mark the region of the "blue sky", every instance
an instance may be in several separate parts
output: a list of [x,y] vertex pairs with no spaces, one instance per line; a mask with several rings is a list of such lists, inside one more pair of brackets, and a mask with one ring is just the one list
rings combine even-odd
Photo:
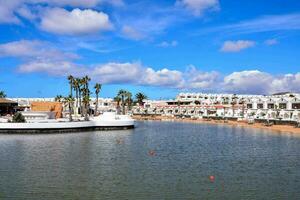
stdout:
[[134,93],[140,91],[155,99],[173,98],[178,92],[200,92],[266,94],[284,91],[300,92],[300,0],[246,0],[242,1],[222,0],[146,0],[142,1],[120,0],[0,0],[0,90],[4,90],[10,97],[52,97],[58,94],[66,95],[68,91],[66,76],[70,74],[77,76],[89,75],[94,83],[98,82],[103,84],[102,97],[113,97],[119,89],[127,89]]

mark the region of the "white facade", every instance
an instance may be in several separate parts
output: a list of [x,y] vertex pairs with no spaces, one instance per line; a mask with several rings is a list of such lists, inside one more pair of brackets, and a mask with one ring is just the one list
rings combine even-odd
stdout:
[[284,93],[266,96],[262,95],[246,95],[224,94],[215,94],[193,93],[180,93],[174,100],[158,101],[145,101],[144,108],[138,107],[134,109],[134,114],[155,114],[171,116],[182,115],[190,117],[225,117],[229,118],[260,119],[273,119],[293,121],[299,121],[300,117],[300,94],[292,93]]
[[[55,102],[55,98],[7,98],[10,100],[17,102],[20,107],[25,107],[30,108],[31,104],[31,102]],[[109,98],[99,98],[98,101],[98,111],[101,113],[108,111],[114,111],[115,109],[115,107],[113,99]],[[96,98],[91,98],[90,104],[90,108],[94,110],[96,105]],[[66,105],[64,106],[63,107],[64,111],[66,111],[68,110],[68,106]],[[74,104],[77,105],[77,103],[75,100]]]
[[21,112],[24,117],[27,123],[28,122],[37,122],[51,119],[55,119],[55,112],[45,112],[39,111],[41,112],[36,111],[32,112],[34,111],[24,111],[26,112]]

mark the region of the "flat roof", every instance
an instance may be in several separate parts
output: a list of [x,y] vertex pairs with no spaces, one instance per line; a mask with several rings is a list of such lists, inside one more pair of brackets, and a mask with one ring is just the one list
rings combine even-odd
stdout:
[[0,104],[19,104],[17,102],[4,98],[0,98]]

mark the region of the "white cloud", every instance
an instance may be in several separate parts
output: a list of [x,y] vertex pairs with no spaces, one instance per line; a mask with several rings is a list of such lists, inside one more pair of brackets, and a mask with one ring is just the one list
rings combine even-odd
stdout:
[[115,6],[120,6],[124,5],[124,4],[123,0],[0,0],[0,23],[9,23],[20,24],[21,22],[19,18],[16,14],[17,14],[28,19],[32,20],[37,16],[34,16],[28,8],[27,5],[31,4],[31,8],[34,8],[36,6],[43,4],[51,7],[56,6],[65,6],[85,8],[92,8],[100,4],[109,4]]
[[75,9],[70,12],[64,9],[60,8],[56,8],[52,9],[48,9],[44,14],[41,21],[41,29],[50,32],[59,34],[74,35],[97,33],[97,32],[111,30],[113,27],[109,19],[108,15],[102,12],[99,12],[88,9],[85,10]]
[[145,66],[139,62],[127,62],[123,63],[117,62],[112,62],[87,66],[81,66],[75,62],[79,55],[61,50],[50,43],[36,40],[35,41],[22,40],[3,44],[0,44],[0,57],[15,57],[20,59],[24,63],[17,67],[19,73],[45,73],[54,76],[65,76],[69,74],[80,76],[87,74],[95,81],[107,84],[126,84],[167,87],[171,88],[221,92],[256,94],[270,94],[283,91],[300,92],[300,72],[293,74],[274,75],[264,72],[256,70],[237,71],[227,75],[222,75],[221,73],[213,71],[200,71],[194,66],[189,66],[185,71],[173,70],[166,68],[155,69],[152,67]]
[[226,41],[224,42],[222,47],[221,47],[220,51],[225,52],[238,52],[245,49],[250,48],[255,46],[255,42],[254,41],[244,40],[240,40],[236,41]]
[[14,9],[20,5],[20,1],[18,0],[0,0],[0,23],[12,23],[16,24],[20,23],[19,19],[14,14]]
[[216,32],[220,33],[223,35],[234,35],[247,34],[264,32],[279,31],[287,31],[300,30],[300,13],[291,13],[293,14],[273,15],[261,16],[257,18],[226,25],[213,27],[205,29],[201,29],[196,35],[209,34]]
[[47,59],[49,58],[57,60],[68,59],[75,59],[79,57],[78,55],[72,53],[64,52],[55,47],[50,43],[42,41],[36,40],[20,40],[2,44],[0,44],[0,57],[14,57],[28,59]]
[[69,74],[71,74],[75,76],[81,75],[81,68],[77,67],[74,63],[66,61],[62,61],[44,60],[36,60],[21,65],[18,67],[18,71],[22,73],[37,73],[35,72],[50,74],[48,75],[61,76],[65,76]]
[[272,81],[273,77],[267,73],[261,72],[257,70],[250,70],[252,71],[248,71],[234,72],[224,77],[224,80],[222,84],[225,90],[230,92],[237,93],[254,93],[265,94],[269,92],[270,88],[270,82]]
[[195,89],[209,90],[212,89],[217,88],[219,83],[219,73],[215,71],[207,72],[203,72],[197,69],[195,66],[191,65],[192,66],[189,66],[185,74],[185,86],[186,88]]
[[168,41],[164,41],[157,45],[160,47],[165,47],[163,48],[172,47],[176,47],[178,44],[179,43],[175,40],[169,42]]
[[110,4],[115,6],[119,6],[124,5],[124,4],[123,0],[24,0],[31,3],[45,3],[52,6],[70,6],[75,7],[90,8],[94,7],[100,4]]
[[263,72],[257,70],[247,71],[235,72],[224,77],[224,81],[221,86],[225,88],[223,90],[235,93],[239,93],[262,94],[269,94],[286,91],[296,92],[300,92],[300,88],[298,87],[300,83],[300,72],[293,74],[286,74],[277,76],[269,74],[270,73]]
[[278,44],[278,40],[276,39],[269,39],[265,41],[264,44],[270,46]]
[[144,38],[144,35],[140,32],[132,27],[127,25],[125,25],[124,27],[123,25],[122,31],[121,29],[123,35],[128,38],[131,39],[135,40],[139,40]]
[[0,57],[14,57],[22,60],[24,62],[18,67],[18,71],[22,73],[43,72],[52,75],[65,75],[69,73],[76,73],[80,71],[80,67],[72,62],[80,57],[73,53],[67,52],[60,50],[50,43],[42,41],[36,40],[31,41],[29,40],[21,40],[3,44],[0,44]]
[[23,6],[18,8],[16,11],[17,14],[22,17],[29,20],[33,20],[37,18],[38,17],[35,13],[34,14],[28,6],[24,5]]
[[176,3],[176,5],[180,5],[191,11],[193,15],[198,16],[202,15],[206,10],[218,10],[219,8],[219,0],[178,0]]
[[151,68],[147,68],[144,76],[141,83],[143,85],[162,86],[172,87],[175,88],[179,88],[183,87],[184,81],[182,76],[182,72],[175,70],[170,70],[165,68],[161,70],[155,71],[155,70]]
[[31,1],[33,3],[46,3],[53,6],[64,6],[81,7],[92,7],[98,5],[103,0],[28,0]]
[[38,56],[36,55],[40,54],[39,47],[42,46],[41,42],[40,41],[36,41],[20,40],[21,41],[16,41],[8,43],[2,44],[0,44],[0,56],[24,57],[31,56]]
[[271,84],[272,93],[279,92],[284,91],[282,90],[289,91],[295,91],[300,92],[300,87],[299,89],[300,81],[300,72],[299,72],[295,74],[287,74],[280,76],[274,78]]
[[[112,13],[116,27],[120,27],[123,35],[122,36],[128,37],[127,38],[136,40],[136,38],[140,39],[140,38],[149,40],[153,41],[153,37],[164,33],[170,27],[176,24],[184,22],[190,19],[182,9],[178,9],[173,6],[160,6],[152,1],[141,1],[138,3],[134,3],[129,6],[125,6],[117,11]],[[144,12],[145,8],[147,8],[147,12]]]
[[143,66],[141,63],[137,62],[129,63],[130,62],[124,63],[118,63],[113,62],[95,66],[94,66],[92,70],[90,68],[90,76],[102,83],[129,83],[137,85],[143,85],[162,86],[175,87],[173,88],[179,87],[183,80],[182,77],[182,73],[178,71],[174,70],[164,69],[156,71],[152,68]]
[[286,91],[296,92],[300,92],[299,83],[300,85],[300,72],[293,74],[286,74],[277,76],[256,70],[234,72],[222,78],[220,73],[212,71],[213,72],[203,72],[193,67],[184,72],[176,70],[172,70],[165,68],[158,70],[154,70],[153,68],[144,66],[140,63],[136,62],[120,63],[114,62],[98,65],[86,67],[83,67],[68,61],[58,61],[38,60],[26,63],[19,66],[18,71],[22,73],[44,73],[55,76],[65,76],[69,74],[72,74],[76,76],[88,75],[95,81],[106,84],[127,84],[149,86],[153,86],[173,88],[189,90],[230,93],[245,94],[269,94]]
[[91,76],[95,79],[101,81],[101,83],[133,83],[133,84],[137,82],[137,79],[141,78],[142,72],[142,67],[140,63],[119,63],[111,62],[105,64],[97,65],[90,71],[92,71]]

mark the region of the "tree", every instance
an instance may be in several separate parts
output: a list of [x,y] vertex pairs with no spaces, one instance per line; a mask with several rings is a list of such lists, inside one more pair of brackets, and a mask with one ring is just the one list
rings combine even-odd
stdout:
[[6,98],[6,95],[4,91],[0,91],[0,98]]
[[80,107],[79,106],[79,95],[80,87],[81,83],[80,85],[80,79],[79,78],[75,78],[73,82],[73,87],[75,91],[76,104],[76,108]]
[[74,77],[71,75],[68,76],[68,77],[70,88],[70,96],[73,97],[73,91],[72,93],[73,89]]
[[82,88],[84,84],[84,80],[83,78],[79,78],[78,81],[78,87],[79,101],[79,105],[81,116],[83,116],[83,112],[82,101],[82,92],[83,88]]
[[116,111],[117,109],[117,114],[121,113],[119,112],[120,110],[120,104],[121,98],[117,95],[115,98],[114,96],[114,100],[117,104]]
[[71,109],[72,111],[72,105],[74,102],[74,98],[70,95],[64,98],[64,102],[68,104],[69,114],[69,121],[73,121],[72,118],[72,114]]
[[135,96],[137,103],[141,106],[143,106],[144,102],[143,101],[147,99],[147,96],[144,94],[140,92],[138,92]]
[[63,96],[62,95],[58,95],[55,97],[55,101],[58,102],[62,102],[63,98]]
[[14,123],[25,123],[26,121],[24,116],[19,112],[17,113],[13,116],[12,121]]
[[99,94],[101,90],[102,85],[98,83],[96,83],[94,87],[95,89],[96,99],[95,114],[96,115],[98,115],[98,102]]
[[88,76],[84,76],[82,82],[83,86],[82,91],[84,107],[84,112],[85,120],[88,120],[89,106],[90,98],[89,81],[91,80]]
[[125,101],[128,107],[128,110],[131,110],[132,106],[132,101],[133,103],[132,97],[132,93],[127,91],[126,96],[126,100]]
[[[74,81],[74,77],[71,75],[68,76],[68,77],[70,88],[70,93],[69,95],[72,99],[73,97],[73,93]],[[69,109],[70,115],[74,112],[73,111],[72,106],[70,110]]]
[[118,95],[121,99],[122,109],[122,114],[125,115],[125,99],[127,95],[127,91],[122,89],[120,91],[119,89]]

